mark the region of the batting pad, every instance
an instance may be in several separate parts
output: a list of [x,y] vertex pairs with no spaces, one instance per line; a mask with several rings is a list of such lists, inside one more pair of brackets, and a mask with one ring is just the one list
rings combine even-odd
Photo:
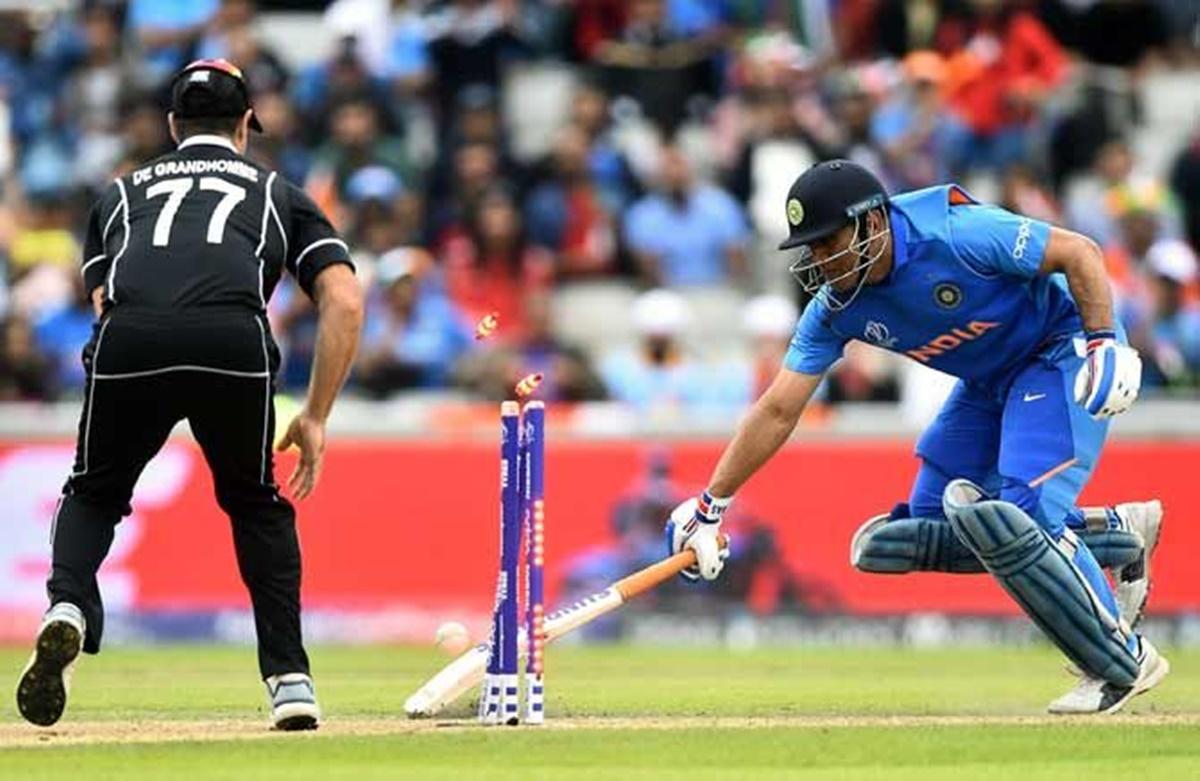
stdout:
[[[916,571],[931,571],[965,574],[983,573],[987,571],[975,554],[958,537],[946,519],[934,518],[907,518],[889,519],[890,515],[884,514],[868,519],[857,531],[851,541],[851,564],[860,571],[881,574],[898,574]],[[1113,568],[1131,564],[1141,553],[1144,544],[1137,534],[1123,530],[1077,531],[1078,540],[1086,545],[1102,568]]]
[[1074,556],[1078,541],[1069,529],[1056,544],[1037,523],[1018,507],[1005,501],[983,500],[983,492],[968,480],[954,480],[947,487],[943,496],[943,508],[955,533],[1022,608],[1072,662],[1091,675],[1121,686],[1131,686],[1138,677],[1139,665],[1128,647],[1129,639],[1116,617],[1107,611],[1075,563]]

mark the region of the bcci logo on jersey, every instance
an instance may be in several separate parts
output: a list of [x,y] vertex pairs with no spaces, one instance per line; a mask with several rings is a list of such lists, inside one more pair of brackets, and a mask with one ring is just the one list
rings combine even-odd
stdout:
[[864,334],[866,340],[873,344],[886,349],[894,348],[899,338],[891,336],[889,329],[884,323],[872,320],[866,323]]

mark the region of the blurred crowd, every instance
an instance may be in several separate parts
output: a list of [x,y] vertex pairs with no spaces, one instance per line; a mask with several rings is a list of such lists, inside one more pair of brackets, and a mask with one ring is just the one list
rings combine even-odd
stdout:
[[[164,88],[175,69],[198,57],[227,57],[245,71],[265,133],[252,139],[249,154],[307,189],[348,239],[370,297],[354,392],[377,399],[415,391],[501,399],[527,373],[543,373],[542,397],[555,401],[614,399],[646,410],[679,405],[740,406],[755,396],[778,368],[803,301],[775,247],[784,231],[783,199],[791,179],[815,161],[841,155],[871,167],[894,192],[957,179],[983,199],[1084,232],[1102,244],[1130,339],[1144,354],[1146,387],[1193,394],[1200,383],[1200,131],[1148,162],[1136,152],[1158,131],[1145,109],[1144,85],[1162,73],[1200,73],[1200,3],[1182,0],[338,0],[317,12],[296,42],[268,28],[285,1],[261,9],[251,0],[84,0],[0,14],[0,399],[54,399],[82,392],[81,348],[93,327],[78,270],[81,235],[89,203],[114,176],[172,148],[165,124]],[[852,346],[821,391],[824,402],[901,400],[910,384],[891,358]],[[270,317],[284,356],[283,389],[304,387],[316,336],[312,304],[286,279],[271,302]],[[479,341],[475,323],[494,313],[501,324],[493,337]]]

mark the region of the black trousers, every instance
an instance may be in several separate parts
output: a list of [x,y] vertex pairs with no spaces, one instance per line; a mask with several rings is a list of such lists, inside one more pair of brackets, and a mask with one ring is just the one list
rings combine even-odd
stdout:
[[302,642],[300,620],[301,559],[292,504],[279,493],[273,477],[272,444],[274,439],[273,382],[279,356],[262,317],[241,311],[161,315],[116,310],[99,321],[83,356],[88,375],[73,472],[67,481],[52,527],[52,569],[47,586],[51,604],[66,601],[79,605],[87,622],[84,652],[98,653],[103,632],[103,606],[95,575],[112,544],[117,523],[130,512],[133,488],[146,463],[160,450],[177,421],[187,420],[213,475],[217,501],[230,519],[239,570],[253,604],[258,643],[258,661],[263,677],[290,672],[308,672],[309,664]]

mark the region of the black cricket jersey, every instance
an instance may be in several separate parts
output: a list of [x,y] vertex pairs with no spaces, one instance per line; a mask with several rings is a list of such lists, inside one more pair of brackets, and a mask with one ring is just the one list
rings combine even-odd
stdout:
[[295,185],[240,155],[229,140],[213,134],[187,137],[176,149],[116,179],[92,209],[88,225],[82,271],[87,291],[105,287],[105,313],[85,354],[85,365],[102,379],[184,369],[205,369],[227,373],[274,374],[280,359],[265,319],[266,305],[285,268],[311,298],[317,273],[334,264],[351,264],[347,246],[311,199]]
[[219,136],[197,135],[184,140],[177,150],[160,157],[115,180],[91,212],[85,243],[83,274],[88,292],[104,284],[108,303],[117,307],[177,312],[200,307],[238,306],[262,313],[285,268],[311,297],[314,277],[328,265],[350,262],[347,246],[310,198],[298,187],[238,154],[231,142]]

